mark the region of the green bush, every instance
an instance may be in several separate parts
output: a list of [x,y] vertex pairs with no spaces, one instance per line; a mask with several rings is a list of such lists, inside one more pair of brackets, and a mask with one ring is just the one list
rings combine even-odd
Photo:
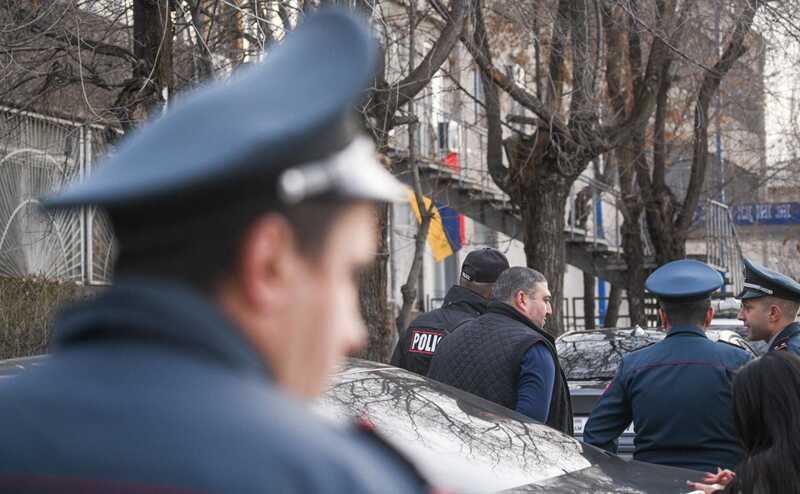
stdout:
[[49,344],[52,330],[52,322],[59,309],[64,305],[90,295],[97,289],[67,282],[58,282],[33,278],[8,278],[0,277],[0,359],[29,356],[45,352]]

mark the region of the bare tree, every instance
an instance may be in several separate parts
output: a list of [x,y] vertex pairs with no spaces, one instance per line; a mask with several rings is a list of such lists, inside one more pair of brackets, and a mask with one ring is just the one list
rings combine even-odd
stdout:
[[[426,242],[434,212],[435,207],[432,200],[429,208],[426,208],[421,185],[417,152],[417,131],[419,124],[413,102],[407,104],[408,128],[408,159],[411,165],[412,183],[416,208],[420,213],[420,221],[415,240],[413,258],[405,283],[401,288],[402,298],[402,305],[396,322],[398,335],[401,341],[410,321],[412,309],[417,297],[417,287],[422,265]],[[409,43],[409,71],[416,66],[416,5],[413,1],[409,6]]]
[[[628,112],[618,116],[601,97],[597,81],[601,57],[620,57],[620,53],[600,52],[599,43],[602,35],[600,13],[583,0],[560,0],[546,5],[554,19],[549,38],[538,44],[550,46],[545,67],[536,77],[544,88],[541,94],[535,94],[517,84],[493,64],[492,32],[487,32],[483,6],[476,12],[473,36],[466,43],[483,72],[487,97],[487,116],[489,131],[488,169],[497,185],[507,193],[519,209],[523,224],[523,238],[528,265],[544,273],[550,282],[555,298],[553,306],[555,315],[548,324],[548,331],[558,335],[562,328],[560,312],[565,266],[565,207],[570,189],[594,158],[629,141],[632,135],[645,126],[655,106],[655,97],[661,73],[659,69],[669,54],[670,38],[666,36],[652,36],[646,63],[642,62],[642,71],[632,75],[634,83]],[[531,134],[518,129],[504,141],[496,86],[534,116],[508,116],[507,122],[534,126]],[[651,24],[663,34],[672,31],[670,24],[676,17],[676,1],[658,1]],[[530,19],[522,18],[522,25],[511,23],[516,29],[530,32]],[[503,145],[508,157],[508,168],[502,162]]]
[[728,41],[721,55],[704,73],[700,84],[695,94],[691,174],[687,191],[682,203],[678,201],[666,182],[666,147],[665,136],[666,114],[669,108],[669,93],[672,83],[669,63],[662,68],[665,73],[660,82],[653,133],[653,157],[651,170],[646,159],[637,162],[636,171],[637,180],[645,206],[648,228],[654,244],[658,264],[685,257],[685,244],[689,231],[692,226],[703,188],[708,164],[709,146],[710,105],[723,79],[731,70],[738,59],[745,53],[747,36],[751,29],[755,15],[761,3],[759,0],[748,0],[743,2],[737,15]]
[[[402,113],[401,108],[412,103],[414,99],[428,84],[445,62],[458,41],[467,18],[469,3],[465,0],[451,0],[446,22],[429,34],[431,47],[421,53],[421,61],[395,80],[390,80],[393,74],[390,56],[392,43],[397,43],[396,34],[410,31],[401,27],[408,22],[409,4],[400,3],[405,15],[395,16],[388,15],[395,4],[385,3],[361,4],[361,8],[372,13],[381,35],[385,56],[383,67],[379,72],[364,111],[364,116],[379,150],[387,151],[390,131],[397,127],[414,121],[414,117]],[[389,284],[388,261],[388,207],[381,207],[378,213],[380,236],[377,262],[362,278],[361,302],[362,314],[367,322],[369,335],[368,346],[362,355],[371,360],[388,361],[395,330],[391,320],[387,297]],[[415,30],[427,23],[429,12],[413,13]],[[420,232],[418,236],[418,248],[415,258],[419,267],[425,237]],[[421,213],[426,213],[423,206]]]

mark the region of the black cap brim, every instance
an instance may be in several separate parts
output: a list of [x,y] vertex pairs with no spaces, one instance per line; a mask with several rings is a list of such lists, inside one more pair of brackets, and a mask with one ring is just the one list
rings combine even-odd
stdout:
[[744,288],[736,297],[737,299],[744,300],[760,298],[768,295],[760,291],[749,288]]

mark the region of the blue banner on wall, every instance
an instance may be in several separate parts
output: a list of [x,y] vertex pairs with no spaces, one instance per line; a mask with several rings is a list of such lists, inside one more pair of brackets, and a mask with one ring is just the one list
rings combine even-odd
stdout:
[[735,224],[740,225],[777,225],[800,224],[800,202],[786,202],[784,203],[758,203],[742,204],[733,206],[732,211]]

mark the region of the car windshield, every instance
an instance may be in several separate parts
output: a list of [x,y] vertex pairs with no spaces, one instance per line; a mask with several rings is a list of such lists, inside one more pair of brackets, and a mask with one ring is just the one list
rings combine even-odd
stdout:
[[661,333],[653,331],[639,331],[625,330],[617,331],[578,332],[564,335],[558,339],[556,344],[560,362],[568,380],[607,380],[612,379],[623,356],[632,351],[659,341],[665,336]]
[[478,492],[497,491],[528,484],[588,467],[592,464],[583,456],[583,447],[576,440],[553,429],[535,422],[504,408],[464,392],[406,371],[389,367],[378,367],[367,362],[355,361],[335,376],[329,390],[316,404],[316,410],[329,419],[339,422],[345,417],[360,416],[375,424],[376,431],[411,458],[429,478],[450,484],[461,473],[464,478],[477,479],[479,485],[457,486],[459,491]]

